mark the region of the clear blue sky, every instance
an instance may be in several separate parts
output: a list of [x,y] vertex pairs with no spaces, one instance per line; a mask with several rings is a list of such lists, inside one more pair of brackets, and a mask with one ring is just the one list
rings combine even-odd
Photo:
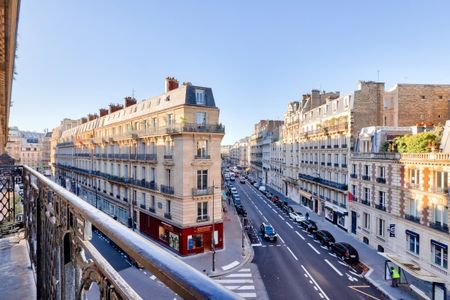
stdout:
[[212,87],[227,132],[222,144],[228,144],[251,133],[253,126],[259,119],[282,118],[288,103],[315,88],[330,91],[348,92],[355,89],[358,80],[377,80],[377,69],[380,81],[385,81],[388,87],[398,82],[423,83],[450,83],[450,1],[363,1],[359,0],[329,1],[130,1],[45,1],[23,0],[19,24],[17,72],[13,87],[13,106],[11,112],[10,126],[39,131],[55,128],[64,117],[79,118],[94,112],[112,102],[120,102],[134,90],[138,100],[163,93],[165,76],[174,76],[181,81],[189,81],[194,84]]

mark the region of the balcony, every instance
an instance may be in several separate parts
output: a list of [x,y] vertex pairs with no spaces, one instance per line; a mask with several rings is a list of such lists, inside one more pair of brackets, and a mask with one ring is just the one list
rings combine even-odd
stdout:
[[325,162],[321,162],[321,165],[324,166],[325,164]]
[[208,222],[210,220],[209,216],[198,216],[197,219],[197,223],[206,222]]
[[370,181],[370,176],[366,175],[363,175],[362,178],[362,180],[369,181]]
[[346,203],[339,203],[339,206],[343,208],[346,208],[347,207]]
[[[42,299],[87,298],[92,282],[96,285],[98,295],[107,295],[112,299],[140,299],[141,295],[130,286],[127,280],[120,275],[91,243],[93,226],[125,252],[131,260],[137,262],[159,279],[182,298],[193,299],[207,299],[212,297],[216,299],[238,299],[238,296],[218,284],[167,251],[162,251],[158,245],[144,238],[77,196],[61,187],[33,169],[24,166],[11,169],[15,177],[13,182],[23,182],[25,191],[23,219],[26,223],[16,223],[25,229],[25,234],[29,247],[29,256],[37,284],[35,298]],[[0,223],[3,227],[14,211],[9,209]],[[77,284],[60,284],[71,277]],[[166,213],[164,217],[171,220],[171,215]],[[0,213],[5,213],[4,207],[0,207]],[[45,197],[38,196],[45,190]],[[13,255],[17,248],[12,248]],[[7,169],[2,169],[3,175]],[[2,206],[6,202],[0,201]],[[67,261],[72,262],[68,266]]]
[[442,232],[449,233],[449,228],[448,224],[443,223],[439,222],[430,222],[429,226],[432,228]]
[[[147,161],[156,162],[157,158],[157,155],[155,154],[136,154],[134,159],[140,161]],[[132,157],[131,159],[133,159]]]
[[334,167],[339,167],[339,163],[334,163]]
[[353,173],[349,175],[351,176],[349,177],[356,179],[357,178],[357,174]]
[[370,200],[366,199],[362,199],[361,202],[363,204],[369,206],[371,205]]
[[333,149],[334,147],[335,149],[340,147],[338,146],[340,145],[333,145]]
[[211,195],[215,192],[214,191],[213,187],[209,187],[205,189],[192,188],[192,195],[195,196],[202,196]]
[[203,154],[201,155],[196,155],[195,154],[194,159],[210,159],[210,155]]
[[421,224],[420,223],[420,217],[407,214],[404,215],[405,219],[406,219],[413,222]]
[[165,160],[172,160],[173,159],[173,155],[171,154],[165,154],[164,157]]
[[172,186],[162,185],[161,183],[160,187],[160,191],[163,193],[173,195],[174,193],[174,187]]
[[172,215],[171,214],[166,212],[165,214],[164,212],[164,217],[167,219],[171,220],[172,219]]
[[331,162],[327,162],[327,166],[331,166],[333,164]]
[[145,204],[140,204],[140,208],[143,209],[147,208],[146,207]]
[[386,206],[384,204],[380,203],[381,204],[375,204],[375,208],[383,211],[386,211]]
[[376,180],[377,183],[381,183],[385,184],[386,182],[386,178],[381,177],[377,177]]
[[400,159],[400,154],[395,152],[388,152],[372,153],[368,153],[364,152],[358,153],[352,153],[352,158],[359,159],[367,160],[374,159],[379,160],[377,159],[384,160],[396,160]]
[[153,207],[149,207],[148,210],[153,213],[155,213],[155,208]]

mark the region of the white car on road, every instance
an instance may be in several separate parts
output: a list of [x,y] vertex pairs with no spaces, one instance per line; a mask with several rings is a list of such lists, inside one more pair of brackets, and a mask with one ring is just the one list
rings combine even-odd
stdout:
[[297,212],[293,211],[289,213],[289,217],[295,221],[295,222],[299,222],[305,220],[305,216],[303,216],[301,212]]

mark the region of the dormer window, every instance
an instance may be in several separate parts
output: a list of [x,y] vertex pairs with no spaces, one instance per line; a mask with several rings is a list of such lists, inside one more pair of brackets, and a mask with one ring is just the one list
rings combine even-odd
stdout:
[[205,91],[203,90],[196,89],[195,91],[196,103],[198,105],[205,105],[206,103],[205,95]]

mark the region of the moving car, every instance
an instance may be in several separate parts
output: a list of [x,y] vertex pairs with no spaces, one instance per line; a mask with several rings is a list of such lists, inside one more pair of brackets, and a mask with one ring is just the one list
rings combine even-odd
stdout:
[[293,211],[289,213],[289,217],[295,221],[295,222],[299,222],[303,220],[305,220],[305,218],[302,214],[301,212],[300,212]]
[[347,243],[343,242],[339,242],[331,245],[331,252],[335,254],[346,262],[349,263],[358,263],[359,259],[359,256],[357,251],[354,247]]
[[314,239],[318,240],[323,245],[330,247],[335,241],[335,239],[331,233],[325,230],[319,230],[314,233]]
[[240,178],[240,182],[241,184],[245,184],[245,180],[244,177],[241,176]]
[[277,240],[277,235],[274,229],[271,225],[266,223],[262,223],[260,227],[260,229],[263,239],[270,241],[276,242]]
[[299,222],[299,223],[301,227],[310,233],[312,233],[318,230],[317,224],[314,221],[305,219]]

